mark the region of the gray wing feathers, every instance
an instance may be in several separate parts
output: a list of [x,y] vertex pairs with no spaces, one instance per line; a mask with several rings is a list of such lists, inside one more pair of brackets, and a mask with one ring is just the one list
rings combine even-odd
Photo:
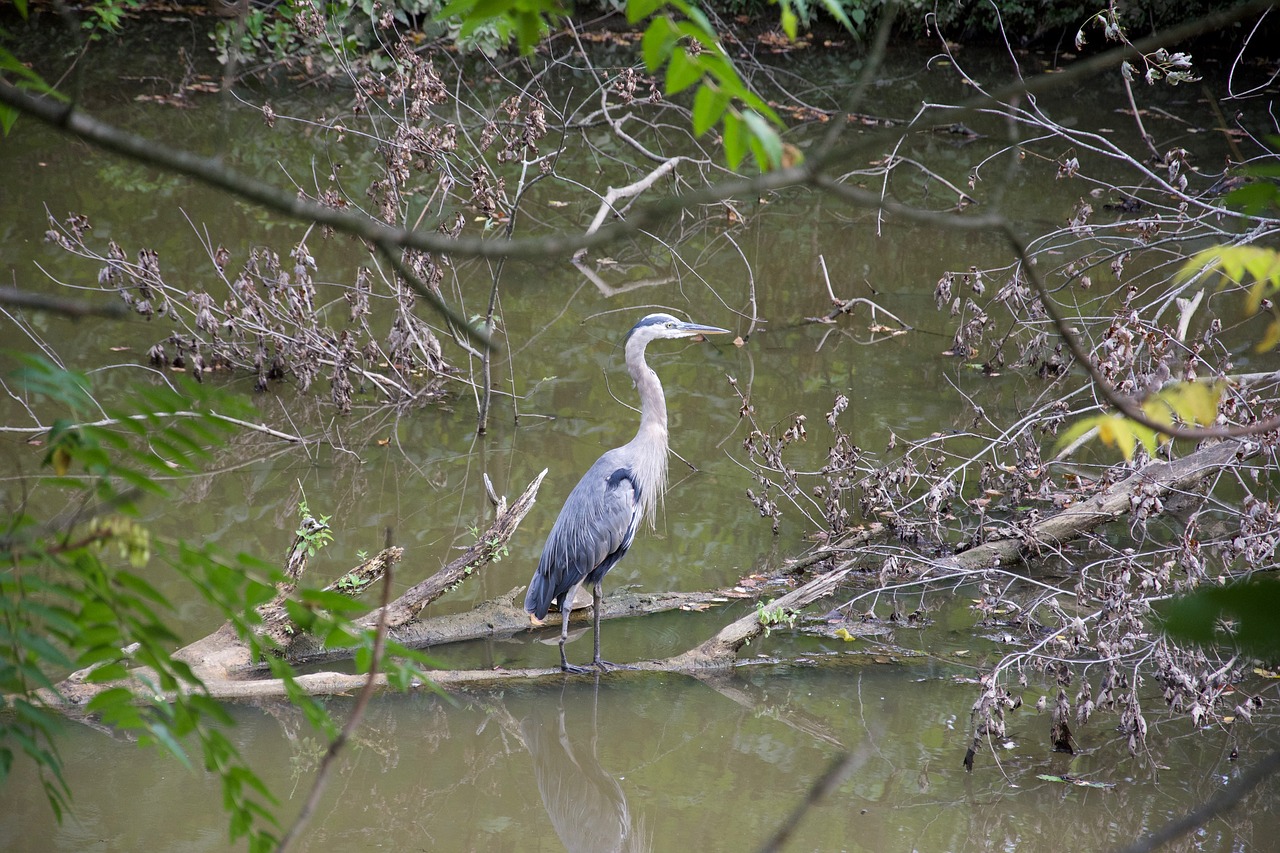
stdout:
[[620,464],[611,450],[595,463],[570,494],[549,536],[526,598],[525,610],[540,618],[544,617],[551,602],[560,599],[576,584],[590,578],[591,582],[598,581],[630,547],[640,520],[640,488],[629,468]]

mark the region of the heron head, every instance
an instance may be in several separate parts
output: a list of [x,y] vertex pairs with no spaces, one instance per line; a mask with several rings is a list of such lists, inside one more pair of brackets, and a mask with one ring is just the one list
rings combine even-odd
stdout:
[[626,340],[628,344],[634,340],[646,345],[651,340],[685,338],[711,334],[730,334],[727,329],[684,321],[665,313],[654,313],[643,318],[627,333]]

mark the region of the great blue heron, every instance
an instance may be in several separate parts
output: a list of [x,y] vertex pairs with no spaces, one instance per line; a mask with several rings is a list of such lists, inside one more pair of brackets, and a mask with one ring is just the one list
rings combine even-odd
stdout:
[[642,520],[653,526],[657,503],[665,488],[667,476],[668,428],[666,405],[661,383],[644,358],[645,349],[651,341],[730,332],[725,329],[682,321],[664,312],[644,316],[625,337],[625,362],[638,391],[641,405],[640,425],[634,439],[621,447],[609,450],[598,459],[571,492],[550,533],[528,590],[524,606],[534,624],[540,624],[554,599],[563,615],[559,646],[562,671],[585,674],[591,668],[569,665],[565,652],[570,611],[578,588],[585,583],[592,585],[594,642],[593,666],[602,671],[614,665],[600,658],[600,613],[603,576],[625,555]]

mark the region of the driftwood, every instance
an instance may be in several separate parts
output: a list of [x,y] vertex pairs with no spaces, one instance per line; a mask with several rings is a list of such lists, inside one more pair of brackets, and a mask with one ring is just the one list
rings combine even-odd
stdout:
[[932,568],[948,571],[959,569],[973,570],[1011,564],[1056,548],[1067,541],[1127,514],[1131,507],[1131,499],[1141,491],[1162,498],[1172,493],[1189,489],[1232,463],[1249,459],[1261,452],[1261,446],[1255,442],[1228,440],[1204,447],[1183,458],[1169,462],[1152,462],[1130,476],[1083,502],[1069,506],[1063,510],[1030,526],[1025,536],[995,539],[948,558],[935,561]]
[[[406,647],[423,649],[454,643],[487,638],[508,638],[531,628],[528,615],[516,601],[525,591],[521,586],[501,596],[477,604],[473,609],[463,613],[421,617],[388,631],[388,638]],[[672,610],[704,610],[734,598],[744,597],[743,593],[733,590],[645,593],[622,590],[609,593],[603,601],[602,620],[660,613]],[[293,644],[288,659],[297,666],[351,658],[350,650],[339,648],[331,649],[314,642]],[[590,608],[575,608],[570,617],[571,625],[589,626],[591,621]],[[540,630],[558,636],[560,621],[559,613],[551,613]],[[230,674],[238,677],[267,671],[264,663],[233,670]]]
[[[546,472],[545,468],[509,508],[503,500],[499,503],[493,523],[481,535],[476,544],[456,560],[388,605],[389,615],[420,611],[427,603],[494,560],[535,502],[538,489]],[[174,658],[188,665],[213,697],[229,698],[262,695],[247,686],[254,683],[238,680],[235,675],[252,669],[254,662],[252,652],[229,623],[173,654]],[[292,590],[305,566],[300,538],[291,546],[286,579],[277,587],[277,596],[263,608],[264,627],[261,633],[276,639],[286,658],[294,645],[311,643],[310,637],[304,643],[284,613],[283,598]],[[50,705],[82,705],[99,693],[120,683],[86,683],[86,671],[70,674],[58,687],[57,692],[41,691],[41,697]],[[387,566],[399,561],[404,553],[401,548],[387,548],[361,566],[344,575],[355,587],[363,580],[381,576]],[[128,685],[139,695],[148,695],[143,685],[158,682],[155,673],[139,667]],[[283,696],[283,684],[274,679],[264,683],[274,684],[272,695]],[[363,618],[376,625],[378,610]],[[346,649],[344,657],[351,657],[354,651]]]
[[[1162,496],[1192,488],[1231,464],[1253,457],[1262,449],[1256,442],[1226,441],[1205,447],[1174,462],[1154,462],[1089,499],[1032,524],[1019,536],[992,540],[955,555],[925,562],[921,577],[994,568],[1034,558],[1130,511],[1132,499],[1142,495]],[[422,618],[421,609],[495,558],[533,504],[541,474],[509,509],[501,504],[494,522],[467,553],[387,606],[391,638],[408,646],[423,647],[476,638],[511,636],[530,628],[528,617],[516,603],[520,589],[481,604],[465,614]],[[211,696],[222,699],[245,699],[284,696],[284,685],[276,679],[252,677],[260,670],[228,626],[177,653],[201,675]],[[667,659],[633,663],[631,670],[679,672],[706,678],[738,666],[737,652],[765,630],[755,611],[733,621],[699,646]],[[823,560],[838,560],[834,566],[770,604],[793,613],[833,594],[857,567],[859,545],[881,528],[870,528],[798,562],[807,566]],[[710,592],[640,594],[620,591],[605,598],[603,620],[677,609],[702,610],[743,593],[723,590]],[[446,690],[565,677],[557,667],[504,670],[431,672],[431,683]],[[369,679],[362,675],[318,671],[297,677],[297,683],[306,693],[337,694],[355,691]],[[352,650],[324,648],[309,637],[298,637],[288,644],[287,655],[293,662],[306,663],[350,657]],[[65,700],[77,705],[108,685],[87,685],[74,674],[61,685]],[[398,549],[388,549],[370,562],[399,560]],[[586,610],[574,610],[567,618],[586,625],[590,616]],[[560,614],[551,614],[543,630],[558,630]],[[362,624],[373,624],[377,610],[362,619]]]

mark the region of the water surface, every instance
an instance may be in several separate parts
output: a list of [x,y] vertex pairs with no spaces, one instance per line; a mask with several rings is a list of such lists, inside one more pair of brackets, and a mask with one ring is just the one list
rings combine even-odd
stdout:
[[[658,307],[745,333],[753,287],[761,327],[741,349],[725,341],[655,344],[649,358],[667,387],[673,437],[672,486],[655,532],[642,535],[605,586],[691,590],[725,587],[804,551],[807,525],[788,508],[778,537],[747,501],[736,380],[766,428],[807,414],[815,468],[828,448],[822,417],[838,393],[853,401],[845,420],[856,442],[878,452],[896,435],[913,438],[970,424],[975,403],[997,421],[1010,418],[1041,390],[1039,380],[1010,371],[990,378],[941,353],[951,344],[949,318],[933,309],[932,287],[944,271],[1007,261],[993,236],[946,234],[852,210],[801,191],[757,207],[748,227],[701,223],[702,232],[678,246],[678,264],[646,242],[621,245],[599,274],[616,286],[663,271],[670,283],[606,294],[567,262],[510,262],[503,272],[500,308],[507,348],[495,362],[502,397],[485,434],[477,433],[471,390],[456,386],[447,405],[388,412],[367,399],[347,418],[288,391],[254,398],[266,422],[307,432],[325,424],[338,448],[241,441],[217,453],[204,476],[173,481],[174,500],[144,507],[155,532],[279,559],[292,539],[298,498],[331,517],[336,543],[312,564],[317,576],[332,577],[381,545],[388,526],[407,553],[396,579],[405,588],[451,559],[490,518],[481,475],[512,497],[547,467],[539,502],[511,543],[509,555],[431,609],[451,613],[525,584],[562,499],[600,451],[630,438],[637,416],[618,341],[635,319]],[[1075,731],[1083,749],[1074,758],[1049,751],[1047,718],[1032,709],[1044,687],[1031,683],[995,755],[983,753],[973,775],[961,769],[977,675],[1006,649],[975,634],[966,591],[927,599],[932,622],[882,638],[923,655],[883,654],[878,663],[845,654],[878,648],[776,632],[743,655],[806,656],[824,665],[748,668],[722,679],[620,674],[442,697],[425,691],[376,698],[301,849],[670,850],[755,848],[771,835],[833,761],[852,754],[850,776],[798,826],[791,850],[1095,850],[1121,844],[1202,802],[1240,771],[1276,739],[1246,727],[1193,733],[1184,719],[1166,719],[1154,691],[1148,701],[1152,753],[1132,759],[1105,717]],[[24,120],[2,146],[0,231],[5,282],[32,289],[92,285],[97,268],[42,242],[45,212],[87,214],[99,240],[156,249],[172,278],[210,283],[204,232],[238,258],[265,241],[285,252],[304,230],[189,182],[116,160]],[[224,850],[226,833],[216,781],[108,733],[69,722],[61,745],[76,814],[57,826],[27,765],[16,766],[0,811],[0,847],[12,850]],[[260,113],[206,98],[182,110],[129,100],[97,91],[98,116],[203,150],[217,144],[234,165],[273,182],[343,156],[359,167],[359,143],[320,139],[294,124],[264,135]],[[141,354],[162,335],[161,322],[81,323],[36,315],[0,320],[12,346],[32,350],[39,340],[70,365],[91,371],[105,400],[150,377]],[[236,706],[234,738],[292,815],[306,791],[323,746],[289,708]],[[604,655],[620,661],[664,657],[698,643],[751,605],[607,623]],[[901,48],[870,95],[867,112],[908,119],[922,100],[956,99],[964,87],[925,51]],[[1045,168],[1026,168],[974,190],[998,196],[1011,218],[1061,223],[1080,196]],[[1280,829],[1272,789],[1197,833],[1189,843],[1198,850],[1264,849]],[[431,651],[450,667],[553,666],[556,648],[527,636]],[[877,340],[862,317],[836,328],[805,322],[831,308],[820,257],[838,297],[870,296],[917,328],[910,336]],[[907,147],[956,182],[1002,144],[913,134]],[[175,600],[177,625],[192,640],[217,627],[218,619],[160,564],[151,566],[154,583]],[[569,186],[547,181],[530,202],[552,225],[584,228],[595,209]],[[1083,88],[1058,105],[1064,122],[1099,120],[1126,135],[1113,86]],[[323,279],[345,287],[368,254],[352,241],[311,239]],[[491,280],[487,264],[459,262],[446,286],[468,314],[484,310]],[[849,79],[853,58],[837,53],[798,60],[789,69],[816,100],[825,95],[811,81]],[[269,95],[281,111],[348,109],[345,93],[244,90],[250,105]],[[37,468],[39,452],[6,435],[5,475],[12,490]],[[585,155],[560,166],[601,191],[618,177]],[[1037,778],[1066,774],[1115,786],[1083,789]],[[990,75],[1008,74],[999,56],[974,59]],[[590,632],[569,646],[572,659],[589,657]],[[917,202],[927,180],[894,188]],[[4,423],[23,424],[23,411],[6,402]],[[250,379],[219,380],[250,394]],[[328,700],[339,718],[351,700]]]

